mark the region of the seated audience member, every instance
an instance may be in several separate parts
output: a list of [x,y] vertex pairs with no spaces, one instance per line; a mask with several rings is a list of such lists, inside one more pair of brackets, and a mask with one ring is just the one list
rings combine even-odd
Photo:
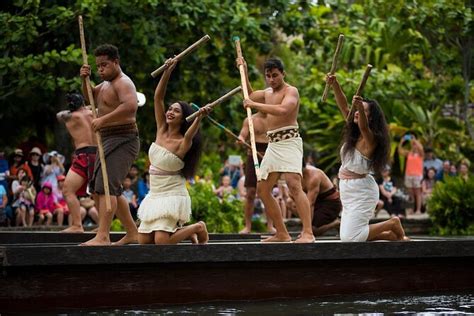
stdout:
[[441,170],[437,172],[436,177],[436,181],[442,181],[447,177],[453,176],[456,174],[451,172],[451,164],[449,160],[445,160],[443,163]]
[[52,186],[50,182],[45,182],[42,186],[42,190],[38,193],[35,207],[39,218],[38,223],[39,225],[43,225],[45,222],[48,226],[52,224],[53,215],[55,208],[55,199],[52,192]]
[[94,223],[94,224],[98,225],[99,221],[99,216],[97,208],[95,207],[95,203],[93,199],[91,197],[87,196],[86,197],[82,197],[79,199],[80,205],[81,221],[82,219],[83,222],[87,215]]
[[233,194],[233,188],[231,185],[231,180],[230,176],[226,175],[224,177],[223,175],[221,182],[222,182],[219,188],[215,189],[214,192],[222,201],[223,198],[227,198],[231,200],[232,200],[236,197]]
[[5,225],[7,220],[6,213],[5,209],[6,209],[8,201],[8,198],[7,193],[3,185],[0,185],[0,225]]
[[386,167],[382,172],[382,178],[378,181],[380,193],[380,200],[382,200],[384,209],[392,216],[397,216],[402,218],[404,217],[403,210],[401,206],[401,201],[396,195],[398,189],[394,180],[392,179],[390,167]]
[[22,168],[30,178],[31,180],[32,176],[33,178],[31,170],[28,165],[24,158],[23,150],[21,149],[15,149],[12,162],[10,165],[10,169],[9,172],[10,176],[9,177],[11,181],[16,180],[18,180],[17,175],[18,169]]
[[138,166],[136,164],[132,164],[129,171],[128,176],[130,176],[131,181],[131,185],[130,187],[131,189],[137,197],[137,202],[138,200],[138,183],[140,179],[139,175],[140,171]]
[[2,185],[5,189],[6,191],[8,188],[8,183],[7,179],[9,178],[10,174],[8,160],[6,159],[4,150],[1,147],[0,149],[0,185]]
[[451,164],[450,168],[450,172],[451,176],[457,176],[458,172],[456,165],[454,164],[455,163]]
[[12,207],[14,208],[16,216],[16,226],[31,227],[33,223],[34,219],[34,209],[35,205],[36,191],[34,187],[34,184],[31,180],[26,174],[23,169],[18,169],[18,176],[22,180],[14,180],[12,184],[12,190],[14,202],[12,203]]
[[62,226],[64,222],[64,217],[69,215],[69,211],[68,206],[63,194],[64,183],[66,178],[64,175],[59,175],[58,177],[57,175],[57,180],[58,186],[56,191],[54,194],[56,202],[55,206],[54,215],[56,215],[56,218],[58,226]]
[[432,148],[425,148],[425,153],[424,160],[423,164],[425,173],[425,175],[430,168],[434,168],[437,174],[439,172],[443,169],[443,161],[436,157]]
[[423,209],[426,210],[426,208],[427,202],[432,193],[436,180],[435,178],[436,172],[435,168],[429,168],[427,172],[426,177],[423,179],[422,184],[422,189],[423,205]]
[[469,177],[469,166],[467,162],[464,161],[460,163],[459,168],[459,176],[466,181],[468,181]]
[[138,190],[138,205],[139,205],[149,191],[150,187],[150,178],[149,171],[145,171],[140,179],[138,179],[138,186],[137,184]]
[[132,179],[130,175],[127,175],[122,185],[123,186],[123,190],[122,194],[126,199],[129,204],[130,211],[133,218],[135,221],[137,218],[137,214],[138,206],[137,197],[135,193],[131,188],[132,184]]

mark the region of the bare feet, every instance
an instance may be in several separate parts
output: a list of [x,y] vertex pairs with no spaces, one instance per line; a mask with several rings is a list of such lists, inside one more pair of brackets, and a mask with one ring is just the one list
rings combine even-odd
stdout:
[[94,238],[86,242],[80,244],[80,246],[108,246],[112,243],[110,243],[110,239],[107,237],[101,238],[96,235]]
[[294,241],[296,242],[294,243],[313,243],[315,242],[315,238],[313,234],[302,233],[300,237]]
[[404,236],[402,240],[403,241],[411,241],[411,239],[409,237],[405,236]]
[[244,229],[239,232],[239,234],[249,234],[251,231],[252,230],[246,227]]
[[260,241],[264,243],[281,242],[291,242],[291,237],[287,234],[280,234],[276,233],[274,236],[270,236]]
[[277,231],[276,230],[273,226],[272,227],[268,227],[267,229],[267,233],[274,234],[276,234]]
[[392,231],[397,235],[397,239],[400,240],[404,240],[405,236],[406,238],[404,230],[401,224],[400,218],[398,217],[394,217],[389,220],[392,222]]
[[206,224],[202,221],[200,221],[197,224],[200,226],[200,230],[196,233],[197,235],[198,243],[201,244],[207,244],[209,237]]
[[192,244],[198,244],[198,239],[197,234],[192,234],[188,239],[190,240]]
[[138,244],[138,234],[128,234],[128,232],[125,236],[118,241],[111,244],[114,246],[126,245],[131,244]]
[[80,226],[71,226],[65,229],[60,231],[60,233],[84,233],[84,229],[83,229],[82,225]]

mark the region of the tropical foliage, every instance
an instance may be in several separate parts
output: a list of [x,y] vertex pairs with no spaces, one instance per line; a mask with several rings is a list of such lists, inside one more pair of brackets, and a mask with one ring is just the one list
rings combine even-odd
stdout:
[[428,208],[430,216],[433,222],[434,230],[434,234],[447,235],[470,235],[474,234],[474,196],[472,193],[474,189],[474,178],[470,177],[468,181],[466,181],[460,177],[447,177],[444,182],[438,182],[428,203]]

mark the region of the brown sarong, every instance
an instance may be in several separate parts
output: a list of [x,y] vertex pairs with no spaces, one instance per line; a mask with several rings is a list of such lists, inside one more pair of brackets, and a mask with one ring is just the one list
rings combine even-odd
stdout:
[[[138,156],[140,144],[139,140],[137,127],[135,123],[107,127],[100,130],[107,169],[110,195],[116,196],[120,196],[123,190],[122,185],[123,181],[128,173],[132,164]],[[94,176],[91,182],[94,192],[102,195],[105,194],[99,154],[97,155],[94,170]]]
[[312,226],[319,227],[330,223],[334,221],[339,215],[342,209],[342,204],[339,197],[339,193],[334,186],[333,188],[323,193],[319,194],[315,202],[314,209],[314,213],[313,217]]
[[[244,187],[247,188],[256,188],[257,184],[257,180],[252,152],[250,150],[247,152],[247,156],[245,170],[245,178]],[[256,147],[257,151],[258,152],[264,155],[265,152],[267,147],[268,147],[268,143],[256,143]],[[262,158],[258,157],[259,163],[262,161],[263,157]]]

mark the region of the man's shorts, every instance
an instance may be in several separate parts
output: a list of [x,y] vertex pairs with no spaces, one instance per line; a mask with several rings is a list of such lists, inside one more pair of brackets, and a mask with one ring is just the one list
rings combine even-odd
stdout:
[[73,171],[79,175],[86,180],[76,193],[80,197],[87,196],[87,187],[92,178],[94,170],[94,166],[96,157],[97,147],[93,146],[78,148],[74,153],[71,169]]

